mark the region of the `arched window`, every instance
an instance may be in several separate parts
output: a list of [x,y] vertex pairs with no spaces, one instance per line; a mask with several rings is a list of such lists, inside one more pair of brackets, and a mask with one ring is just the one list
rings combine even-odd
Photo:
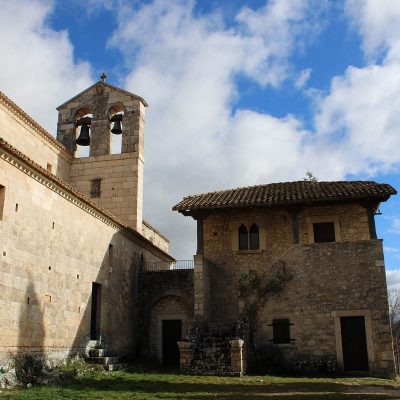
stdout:
[[239,250],[248,250],[248,234],[247,227],[243,224],[241,224],[239,228]]
[[108,110],[109,126],[110,142],[111,140],[110,150],[110,154],[122,154],[122,135],[123,127],[124,107],[122,103],[114,103]]
[[75,120],[74,118],[75,126],[75,134],[74,141],[76,145],[75,156],[76,158],[84,157],[88,157],[90,154],[91,130],[91,122],[93,115],[88,107],[81,107],[75,114]]
[[254,223],[253,223],[250,228],[249,240],[250,244],[250,249],[253,250],[258,250],[260,246],[259,245],[259,230],[258,226]]

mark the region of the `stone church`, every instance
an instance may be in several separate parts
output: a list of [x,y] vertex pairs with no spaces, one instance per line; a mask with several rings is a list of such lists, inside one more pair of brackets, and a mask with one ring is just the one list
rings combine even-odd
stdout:
[[[141,355],[166,363],[180,360],[183,371],[195,372],[197,345],[193,339],[193,321],[199,319],[215,329],[231,325],[240,318],[245,304],[237,293],[241,274],[272,272],[284,264],[293,276],[281,293],[271,297],[262,307],[255,342],[260,354],[265,347],[278,349],[289,363],[329,361],[346,371],[361,371],[374,375],[391,376],[394,370],[389,322],[382,241],[376,238],[374,216],[380,203],[397,193],[390,185],[371,182],[290,182],[235,189],[186,197],[173,209],[197,220],[197,252],[193,261],[178,262],[168,254],[168,239],[142,218],[145,110],[148,105],[143,98],[107,83],[104,78],[58,107],[58,123],[56,139],[0,91],[0,292],[1,310],[0,365],[10,364],[18,357],[26,354],[58,361],[84,354],[92,356],[92,361],[109,363],[104,353],[130,358]],[[214,373],[244,373],[247,353],[240,338],[232,338],[225,362],[231,365]],[[120,137],[120,151],[114,153],[112,142]],[[80,157],[81,148],[89,149],[88,156]]]
[[[101,80],[57,108],[59,115],[56,140],[4,94],[0,92],[0,233],[1,237],[0,286],[1,311],[0,366],[21,355],[27,353],[59,360],[83,353],[90,342],[101,340],[106,344],[108,353],[127,356],[135,353],[137,325],[137,297],[139,268],[142,264],[161,262],[169,266],[174,260],[168,253],[168,240],[147,222],[142,220],[143,186],[143,148],[146,101],[140,97],[115,87]],[[120,154],[111,154],[112,136],[122,135]],[[90,148],[89,157],[78,158],[77,153],[82,144]]]

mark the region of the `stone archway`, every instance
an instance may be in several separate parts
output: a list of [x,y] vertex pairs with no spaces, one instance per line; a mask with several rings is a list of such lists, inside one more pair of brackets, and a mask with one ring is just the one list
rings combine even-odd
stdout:
[[[185,301],[182,297],[174,295],[167,295],[157,300],[153,305],[151,309],[150,334],[150,356],[156,359],[160,362],[163,362],[163,353],[165,358],[165,348],[163,352],[163,335],[164,333],[164,344],[167,326],[173,327],[171,328],[176,330],[176,326],[180,326],[181,332],[181,338],[185,338],[191,322],[191,313],[189,308]],[[173,323],[174,320],[176,324]]]

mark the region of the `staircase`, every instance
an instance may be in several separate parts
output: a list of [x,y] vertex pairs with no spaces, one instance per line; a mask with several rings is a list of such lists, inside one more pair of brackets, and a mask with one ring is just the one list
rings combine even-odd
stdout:
[[86,363],[92,364],[101,365],[104,370],[109,372],[126,369],[127,368],[127,364],[121,361],[120,357],[110,356],[107,355],[103,345],[100,340],[90,340],[87,346],[87,352],[88,356],[86,358]]

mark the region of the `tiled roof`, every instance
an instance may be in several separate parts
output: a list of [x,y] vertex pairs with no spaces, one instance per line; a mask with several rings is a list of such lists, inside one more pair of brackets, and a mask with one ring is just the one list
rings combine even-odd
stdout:
[[395,189],[389,184],[382,184],[371,181],[347,181],[325,182],[297,181],[293,182],[274,183],[208,193],[185,197],[183,200],[173,207],[173,209],[182,213],[199,210],[226,208],[236,208],[285,206],[315,203],[336,202],[350,202],[362,200],[381,201],[386,201],[390,196],[397,193]]

